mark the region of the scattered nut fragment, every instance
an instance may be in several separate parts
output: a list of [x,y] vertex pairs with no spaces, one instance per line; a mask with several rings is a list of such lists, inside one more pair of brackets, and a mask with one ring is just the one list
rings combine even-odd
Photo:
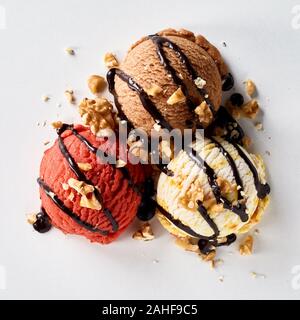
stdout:
[[68,200],[73,201],[75,197],[75,194],[72,192],[71,192],[68,197]]
[[182,238],[176,237],[175,244],[181,248],[187,251],[194,252],[200,254],[199,246],[190,242],[189,238],[185,237],[186,238]]
[[224,282],[224,276],[219,276],[218,279],[220,282]]
[[252,80],[248,80],[246,81],[245,82],[245,86],[247,94],[251,97],[253,97],[255,95],[256,91],[256,87],[253,81]]
[[96,197],[94,193],[93,192],[91,197],[87,197],[86,195],[83,195],[80,200],[80,206],[83,207],[95,210],[101,210],[102,208],[101,204],[99,202]]
[[245,148],[247,149],[251,146],[252,142],[251,138],[247,136],[244,136],[242,139],[242,143]]
[[255,278],[260,278],[265,279],[266,277],[266,275],[257,273],[258,272],[250,272],[250,276],[251,274],[252,278],[257,279]]
[[62,186],[63,190],[67,191],[68,189],[69,191],[69,185],[65,183],[62,183]]
[[218,177],[216,181],[220,189],[222,194],[226,194],[230,192],[232,189],[232,187],[229,181],[222,178],[223,177]]
[[160,143],[160,151],[163,158],[167,158],[171,159],[173,155],[173,150],[172,152],[170,141],[164,140],[163,139]]
[[253,251],[253,237],[250,235],[248,235],[240,245],[239,250],[239,251],[241,255],[251,255]]
[[91,130],[95,135],[100,136],[109,134],[109,129],[114,130],[117,120],[116,115],[113,111],[113,107],[109,101],[105,98],[101,98],[89,99],[85,98],[80,104],[79,108],[79,112],[84,124],[90,126]]
[[76,100],[74,96],[74,94],[73,90],[66,90],[65,92],[65,96],[67,100],[70,104],[74,104]]
[[155,84],[150,84],[152,85],[148,88],[146,88],[144,89],[146,93],[150,96],[155,97],[160,94],[163,90],[161,87]]
[[48,95],[44,95],[43,97],[42,95],[42,99],[44,102],[48,102],[50,99],[50,97]]
[[261,131],[263,130],[263,124],[259,122],[255,124],[255,126],[256,130]]
[[82,170],[84,171],[88,171],[92,169],[92,165],[89,163],[77,163],[78,167]]
[[60,121],[55,121],[57,122],[52,122],[52,124],[51,124],[54,129],[60,129],[63,125],[64,124]]
[[155,122],[154,126],[153,124],[153,129],[158,132],[161,130],[161,125],[159,125],[159,124]]
[[216,255],[216,251],[214,250],[210,251],[207,255],[203,254],[200,254],[201,257],[203,261],[209,262],[210,261],[214,260]]
[[142,225],[140,229],[135,232],[132,237],[133,239],[138,240],[149,241],[154,239],[154,235],[150,224],[148,223],[146,223]]
[[68,185],[75,190],[81,195],[85,196],[94,192],[94,186],[85,183],[85,182],[77,180],[73,178],[70,178],[68,181]]
[[243,116],[248,117],[246,118],[254,119],[258,113],[259,109],[259,105],[257,101],[255,100],[250,100],[250,101],[244,104],[241,108]]
[[213,118],[213,116],[211,111],[209,107],[205,101],[203,101],[195,110],[195,112],[199,117],[200,122],[206,127],[210,124]]
[[70,55],[75,55],[75,52],[73,48],[72,48],[69,47],[65,49],[65,52]]
[[43,143],[45,147],[46,146],[51,143],[49,142],[51,141],[46,141]]
[[120,168],[125,167],[127,163],[121,159],[118,159],[116,162],[116,168]]
[[119,65],[119,63],[116,57],[111,53],[106,53],[104,57],[104,62],[107,68],[111,68],[118,67]]
[[265,152],[269,157],[271,155],[270,151],[266,150]]
[[186,98],[184,94],[183,93],[181,88],[179,88],[168,98],[167,103],[167,104],[172,105],[177,104],[175,103],[180,103],[185,102]]
[[194,81],[195,84],[199,89],[203,89],[207,82],[203,79],[201,77],[197,77]]
[[254,232],[255,235],[259,235],[260,233],[259,229],[255,229]]
[[37,214],[35,213],[31,213],[33,214],[28,214],[27,217],[27,222],[32,225],[37,221]]
[[104,77],[97,75],[93,75],[88,78],[88,86],[90,90],[93,94],[97,94],[101,92],[105,88],[106,84]]
[[144,148],[143,142],[139,140],[140,141],[138,141],[131,143],[129,150],[129,154],[131,154],[136,157],[142,160],[143,161],[147,161],[148,157],[148,153],[147,149]]
[[223,259],[215,259],[210,261],[210,265],[211,269],[214,269],[225,262],[224,261]]

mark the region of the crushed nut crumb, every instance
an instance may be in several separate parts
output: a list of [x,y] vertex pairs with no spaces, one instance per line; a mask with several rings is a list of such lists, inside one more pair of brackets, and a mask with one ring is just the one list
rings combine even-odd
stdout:
[[133,234],[132,238],[136,240],[138,240],[149,241],[154,239],[154,236],[150,223],[146,223],[142,225],[140,229],[139,229]]
[[104,62],[106,66],[106,67],[110,69],[111,68],[118,67],[119,65],[119,63],[117,59],[114,54],[110,53],[106,53],[104,57]]
[[35,213],[31,213],[33,214],[28,214],[27,217],[27,222],[32,225],[37,221],[37,214]]
[[257,116],[259,109],[259,105],[257,101],[258,100],[250,100],[250,101],[244,104],[241,108],[243,116],[244,116],[248,118],[253,119]]
[[77,163],[78,167],[83,171],[88,171],[92,169],[92,165],[89,163]]
[[51,143],[49,142],[51,141],[46,141],[43,143],[45,147],[46,146]]
[[194,252],[199,254],[200,252],[199,248],[197,244],[193,244],[187,237],[183,238],[176,237],[175,244],[181,248],[187,251]]
[[48,102],[50,99],[50,97],[48,95],[44,95],[43,97],[42,95],[42,99],[44,102]]
[[93,94],[97,94],[104,90],[105,86],[106,86],[106,82],[104,78],[104,77],[97,75],[93,75],[89,77],[87,83],[88,81],[88,86],[90,90]]
[[65,183],[62,183],[62,186],[63,190],[67,191],[69,189],[69,185]]
[[256,86],[252,80],[249,80],[245,81],[245,86],[247,94],[251,97],[253,97],[255,95],[256,91]]
[[240,245],[239,250],[240,254],[243,255],[251,255],[253,251],[253,237],[250,235],[248,235],[243,241]]
[[146,93],[150,96],[155,97],[161,93],[162,93],[163,89],[159,86],[155,84],[150,84],[152,85],[148,88],[146,88],[144,89]]
[[74,54],[75,56],[75,50],[72,48],[69,47],[65,49],[65,52],[68,54],[73,56]]
[[247,136],[244,136],[242,139],[242,143],[245,148],[247,149],[251,146],[252,142],[251,138]]
[[255,124],[255,126],[256,130],[261,131],[263,130],[263,124],[259,122]]
[[207,82],[203,79],[201,77],[197,77],[194,81],[194,82],[197,87],[197,88],[202,89],[203,89]]
[[183,93],[181,88],[179,88],[168,98],[167,102],[168,103],[166,104],[173,105],[177,103],[181,103],[185,102],[186,98],[184,94]]
[[260,278],[265,279],[266,277],[266,275],[257,273],[258,272],[252,272],[254,271],[250,272],[251,277],[255,279],[258,278]]
[[118,159],[116,162],[116,168],[120,168],[125,167],[127,163],[121,159]]
[[64,124],[60,121],[55,121],[57,122],[52,122],[51,124],[54,129],[60,129],[63,125]]
[[74,94],[73,90],[66,90],[65,92],[65,96],[67,100],[70,104],[74,104],[76,100]]
[[209,107],[205,101],[203,101],[197,108],[196,106],[195,112],[199,117],[200,122],[206,127],[210,124],[213,118],[212,112],[211,111]]

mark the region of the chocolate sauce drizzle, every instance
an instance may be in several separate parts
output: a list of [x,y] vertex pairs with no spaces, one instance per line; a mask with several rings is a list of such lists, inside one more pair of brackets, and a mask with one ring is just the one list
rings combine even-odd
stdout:
[[270,193],[270,188],[269,184],[262,184],[260,181],[258,173],[255,167],[252,162],[246,155],[238,144],[234,143],[233,144],[234,146],[238,152],[240,156],[246,163],[250,169],[253,175],[254,181],[256,187],[257,193],[258,198],[263,199]]
[[[172,67],[170,62],[167,58],[162,47],[166,47],[174,51],[176,55],[180,60],[180,61],[185,67],[188,72],[190,77],[193,82],[199,77],[196,71],[189,60],[180,48],[174,43],[168,39],[164,37],[159,36],[155,34],[156,35],[151,35],[147,38],[151,39],[156,46],[157,53],[161,63],[169,74],[170,74],[173,80],[176,84],[182,88],[183,92],[187,98],[188,105],[192,112],[198,105],[193,103],[189,95],[188,90],[183,80],[177,75],[176,70]],[[194,84],[197,90],[204,100],[210,109],[213,115],[215,115],[215,109],[204,88],[199,88]]]

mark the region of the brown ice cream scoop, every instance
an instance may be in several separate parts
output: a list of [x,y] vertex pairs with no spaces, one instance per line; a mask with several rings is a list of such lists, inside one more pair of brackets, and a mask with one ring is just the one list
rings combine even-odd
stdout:
[[213,46],[202,36],[196,36],[191,32],[184,30],[177,31],[172,29],[167,29],[153,36],[143,38],[132,46],[120,67],[121,71],[117,70],[110,70],[108,77],[110,81],[110,90],[114,93],[121,116],[128,119],[135,128],[144,128],[149,134],[156,122],[162,127],[183,129],[192,128],[199,124],[205,127],[213,120],[214,114],[218,109],[221,102],[222,88],[221,78],[227,73],[227,68],[218,50]]

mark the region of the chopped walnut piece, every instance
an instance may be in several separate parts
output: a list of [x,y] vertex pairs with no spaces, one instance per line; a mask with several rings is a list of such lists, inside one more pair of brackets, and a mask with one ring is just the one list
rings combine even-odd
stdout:
[[194,244],[190,242],[189,238],[185,237],[186,238],[181,238],[177,237],[175,241],[175,244],[181,248],[187,251],[189,251],[194,252],[199,254],[200,252],[199,248],[197,244]]
[[77,163],[78,167],[83,171],[88,171],[92,169],[92,165],[89,163]]
[[171,158],[173,155],[173,151],[172,151],[170,142],[165,140],[162,140],[160,143],[160,151],[162,155],[162,157],[166,157],[171,159]]
[[257,101],[255,100],[250,100],[250,101],[244,104],[241,108],[243,116],[248,117],[246,118],[254,119],[258,113],[259,109],[259,105]]
[[253,81],[252,80],[248,80],[246,81],[245,82],[245,86],[247,94],[251,97],[253,97],[255,95],[256,91],[256,87]]
[[90,90],[93,94],[97,94],[104,90],[105,86],[106,86],[106,82],[104,78],[104,77],[97,75],[93,75],[88,78],[88,86]]
[[104,57],[104,62],[106,66],[106,67],[110,69],[111,68],[118,67],[119,65],[119,63],[117,59],[114,54],[110,53],[106,53]]
[[239,250],[240,254],[243,255],[251,255],[253,250],[253,237],[250,235],[248,235],[243,241],[240,245]]
[[91,197],[87,197],[86,195],[83,195],[80,200],[80,206],[83,207],[96,210],[101,210],[102,206],[101,205],[97,199],[94,193],[93,192]]
[[46,95],[42,96],[42,100],[45,102],[48,102],[50,99],[50,97]]
[[139,158],[144,161],[147,161],[148,157],[148,151],[145,149],[143,144],[142,141],[137,141],[130,144],[129,153],[138,158]]
[[74,104],[76,100],[74,96],[74,94],[73,90],[66,90],[65,92],[65,96],[67,100],[70,104]]
[[207,254],[206,255],[201,253],[200,255],[203,261],[209,262],[210,261],[214,260],[216,255],[216,252],[217,251],[213,250],[211,251]]
[[203,89],[206,84],[206,81],[200,77],[197,77],[194,81],[194,82],[197,87],[197,88],[202,89]]
[[69,189],[69,185],[65,183],[62,183],[62,187],[64,191],[65,189],[65,191]]
[[177,104],[175,103],[180,103],[185,102],[186,98],[184,94],[183,93],[181,88],[179,88],[168,98],[167,103],[167,104],[172,105]]
[[127,163],[121,159],[118,159],[116,162],[116,168],[118,168],[125,167]]
[[244,136],[242,139],[242,143],[245,148],[247,149],[251,146],[252,142],[251,138],[247,136]]
[[31,213],[33,214],[28,214],[27,217],[27,222],[32,225],[37,221],[37,214],[35,213]]
[[136,240],[138,240],[149,241],[154,239],[154,235],[150,224],[148,223],[146,223],[142,225],[140,229],[139,229],[133,234],[132,238]]
[[146,93],[150,96],[156,97],[158,95],[164,90],[159,86],[155,84],[153,84],[148,88],[146,88],[144,89]]
[[216,181],[218,185],[220,188],[222,194],[226,194],[230,192],[231,192],[231,191],[233,187],[229,182],[229,181],[222,178],[223,177],[218,177]]
[[103,98],[89,99],[85,98],[80,104],[79,108],[79,112],[84,124],[90,126],[92,132],[96,135],[102,135],[108,133],[109,130],[103,131],[105,129],[109,129],[114,130],[116,123],[116,115],[113,111],[113,107],[107,99]]
[[85,196],[94,192],[94,186],[85,183],[85,182],[77,180],[73,178],[70,178],[68,181],[68,185],[75,190],[81,195]]
[[259,122],[255,124],[255,126],[256,130],[261,131],[263,130],[263,124]]
[[65,52],[70,55],[75,55],[75,52],[73,48],[72,48],[69,47],[65,49]]
[[213,118],[212,112],[211,111],[209,107],[205,101],[203,101],[195,110],[195,112],[199,117],[200,122],[206,127],[210,124]]
[[68,197],[68,200],[73,201],[75,197],[75,194],[72,192],[71,192]]
[[54,129],[60,129],[63,125],[64,124],[60,121],[55,121],[57,122],[54,122],[51,124]]

